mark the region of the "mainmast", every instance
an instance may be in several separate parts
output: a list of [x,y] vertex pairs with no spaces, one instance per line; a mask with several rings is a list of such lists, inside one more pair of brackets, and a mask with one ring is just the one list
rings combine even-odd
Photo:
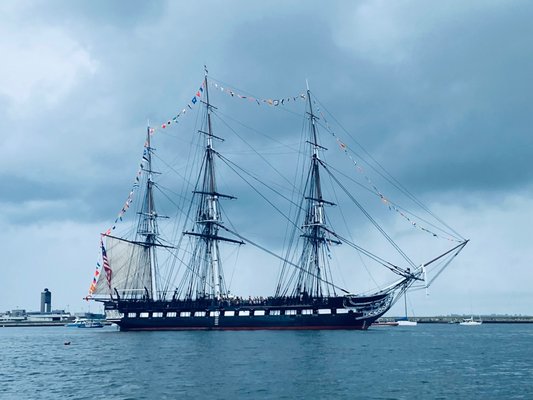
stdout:
[[196,217],[196,224],[199,232],[191,231],[185,232],[185,234],[198,237],[204,249],[192,252],[197,255],[196,266],[192,266],[195,272],[191,277],[188,287],[186,297],[190,298],[194,297],[199,298],[211,297],[218,300],[226,294],[219,245],[220,241],[242,244],[244,242],[219,236],[219,228],[223,225],[220,212],[219,199],[224,198],[234,199],[235,197],[222,194],[217,191],[214,157],[216,153],[213,146],[214,138],[223,142],[223,139],[214,135],[211,120],[213,106],[210,103],[209,96],[207,70],[205,70],[204,88],[206,96],[204,102],[206,109],[206,130],[198,131],[206,137],[204,159],[201,175],[201,187],[197,187],[194,193],[199,199]]
[[307,96],[309,109],[310,133],[311,159],[310,169],[305,199],[307,203],[305,220],[302,227],[304,243],[301,259],[302,270],[300,271],[295,289],[295,295],[306,295],[320,297],[330,294],[332,288],[328,283],[330,276],[326,253],[329,251],[328,246],[332,244],[340,244],[340,242],[330,237],[330,231],[326,226],[325,205],[335,205],[323,198],[320,170],[321,164],[319,150],[327,150],[318,143],[317,121],[318,117],[314,114],[309,87],[307,87]]
[[152,153],[154,149],[151,146],[151,135],[150,128],[148,125],[147,130],[147,137],[145,145],[145,153],[142,158],[146,161],[143,171],[147,174],[145,198],[144,198],[137,230],[138,235],[145,237],[143,243],[146,254],[146,259],[149,265],[151,287],[144,289],[149,291],[148,297],[154,299],[157,297],[156,277],[157,271],[157,253],[155,249],[157,238],[159,234],[157,219],[159,217],[156,211],[153,193],[153,185],[154,187],[153,175],[158,173],[152,170]]
[[218,198],[216,190],[215,173],[213,155],[213,138],[211,118],[211,107],[209,99],[209,94],[207,78],[207,70],[204,79],[206,94],[207,124],[208,130],[206,136],[207,141],[206,146],[206,173],[205,177],[208,190],[206,197],[207,212],[206,216],[205,223],[208,228],[208,234],[210,235],[205,237],[207,242],[207,258],[211,264],[213,285],[215,298],[220,298],[221,292],[221,282],[220,259],[218,241],[214,239],[218,233],[218,226],[217,224],[220,220],[220,215],[218,202]]

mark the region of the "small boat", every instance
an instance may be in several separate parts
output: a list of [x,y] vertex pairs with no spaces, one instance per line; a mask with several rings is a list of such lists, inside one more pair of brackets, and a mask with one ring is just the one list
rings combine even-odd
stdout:
[[481,319],[477,320],[474,320],[472,315],[472,317],[468,318],[464,318],[462,322],[459,323],[459,325],[470,326],[475,326],[483,324]]
[[81,328],[103,328],[104,326],[102,322],[97,320],[88,320],[82,325],[78,327]]
[[72,323],[69,323],[64,326],[68,327],[87,328],[101,328],[104,326],[102,322],[97,320],[85,319],[76,318]]
[[377,321],[373,323],[372,322],[372,326],[397,326],[400,324],[396,321]]
[[417,326],[417,321],[413,321],[406,319],[399,319],[396,321],[399,326]]
[[77,318],[72,322],[68,323],[64,326],[69,327],[79,327],[85,323],[86,319],[78,318]]
[[405,317],[396,320],[398,326],[415,326],[417,325],[417,321],[413,321],[408,319],[407,314],[407,306],[406,295],[404,292],[404,297],[405,313]]

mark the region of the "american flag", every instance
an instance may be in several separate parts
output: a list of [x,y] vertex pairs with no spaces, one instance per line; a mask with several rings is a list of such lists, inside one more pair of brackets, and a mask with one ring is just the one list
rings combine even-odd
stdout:
[[106,276],[109,288],[111,291],[111,285],[112,271],[110,267],[108,259],[106,250],[102,240],[101,244],[102,254],[103,266]]

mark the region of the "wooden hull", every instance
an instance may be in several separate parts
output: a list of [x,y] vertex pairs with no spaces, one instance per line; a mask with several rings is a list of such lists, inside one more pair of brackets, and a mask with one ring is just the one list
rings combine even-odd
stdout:
[[213,317],[157,318],[124,318],[116,322],[122,331],[161,330],[336,330],[341,329],[366,330],[372,323],[374,318],[357,319],[351,315],[341,315],[327,316],[318,315],[309,317],[301,316],[290,316],[232,317],[219,317],[218,321]]
[[122,331],[163,330],[331,330],[338,329],[365,330],[390,308],[390,299],[387,294],[377,296],[347,298],[342,297],[323,299],[308,299],[304,301],[293,299],[272,299],[259,302],[248,301],[237,304],[225,301],[202,301],[198,302],[168,301],[129,301],[125,300],[104,302],[108,321],[116,323]]

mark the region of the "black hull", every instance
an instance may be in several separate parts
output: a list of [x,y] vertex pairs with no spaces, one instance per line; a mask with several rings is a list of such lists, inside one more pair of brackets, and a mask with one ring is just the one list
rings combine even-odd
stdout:
[[279,318],[268,316],[264,317],[251,317],[245,321],[233,321],[228,318],[248,318],[246,317],[223,317],[219,319],[218,325],[215,325],[214,318],[204,317],[192,317],[187,321],[165,318],[156,321],[147,319],[141,320],[140,318],[117,321],[121,331],[144,331],[167,330],[337,330],[341,329],[360,330],[366,330],[372,323],[375,319],[354,320],[355,318],[340,317],[328,318],[321,316],[314,318],[303,318],[301,317],[291,318],[283,316]]
[[364,297],[340,297],[324,299],[309,299],[305,301],[297,299],[271,299],[259,302],[249,301],[237,304],[225,301],[197,301],[193,302],[177,301],[123,300],[104,302],[108,320],[117,324],[121,331],[191,330],[365,330],[390,308],[391,298],[387,293],[374,296]]

